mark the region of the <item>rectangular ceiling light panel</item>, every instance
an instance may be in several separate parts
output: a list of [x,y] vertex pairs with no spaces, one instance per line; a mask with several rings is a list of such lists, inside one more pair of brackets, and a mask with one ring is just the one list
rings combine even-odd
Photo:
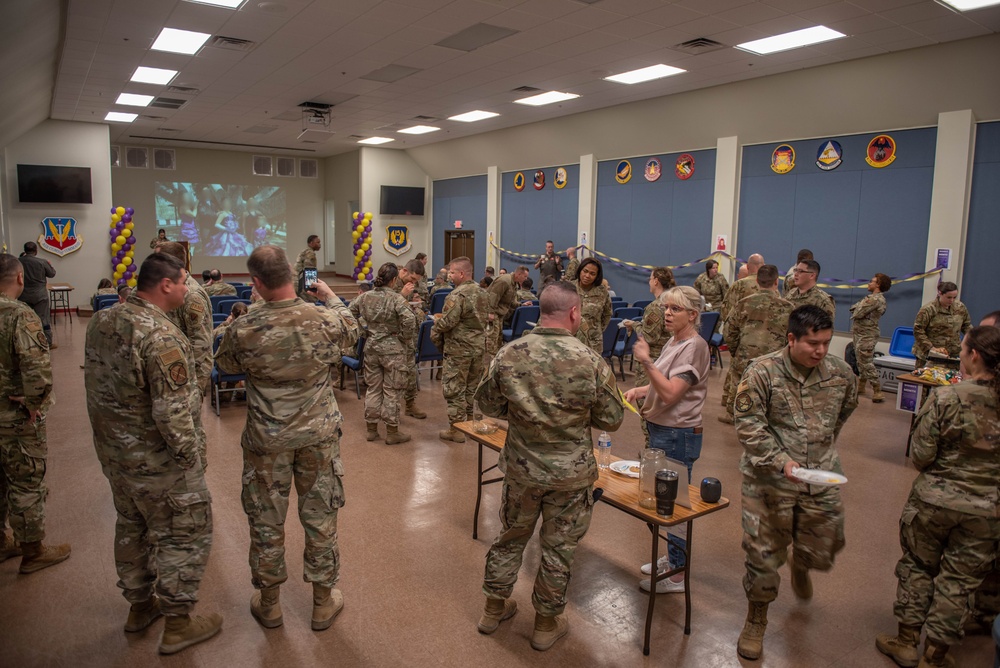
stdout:
[[452,121],[467,122],[474,122],[498,116],[500,115],[498,113],[480,110],[476,110],[468,112],[447,118]]
[[369,138],[360,140],[356,143],[362,144],[375,145],[384,144],[395,140],[391,138],[379,137],[371,137]]
[[418,125],[402,129],[398,131],[400,133],[416,135],[425,134],[440,130],[440,128],[431,126],[422,125]]
[[121,93],[116,100],[116,104],[130,106],[136,106],[143,107],[148,106],[150,102],[155,98],[151,95],[146,95],[126,93]]
[[136,119],[138,115],[134,113],[114,112],[113,111],[106,114],[105,121],[130,123]]
[[686,72],[686,70],[662,64],[655,65],[611,76],[605,78],[606,80],[624,84],[635,84],[662,78],[672,76]]
[[765,55],[811,45],[845,37],[847,35],[823,26],[815,26],[810,28],[795,31],[744,43],[738,44],[736,48],[760,55]]
[[516,100],[515,103],[533,106],[540,106],[578,98],[580,95],[555,91],[551,91],[541,94]]
[[174,70],[139,66],[135,71],[130,80],[134,82],[164,85],[168,83],[178,72]]
[[211,36],[210,34],[169,28],[163,28],[151,48],[152,50],[191,55],[195,54]]
[[236,9],[246,1],[244,0],[186,0],[195,4],[202,4],[226,8],[232,9]]
[[1000,4],[1000,0],[941,0],[942,2],[960,11],[970,11]]

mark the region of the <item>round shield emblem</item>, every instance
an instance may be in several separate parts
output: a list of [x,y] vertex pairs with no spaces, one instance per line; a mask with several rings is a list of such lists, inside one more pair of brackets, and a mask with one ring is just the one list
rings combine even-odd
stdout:
[[626,160],[622,160],[617,164],[615,176],[617,182],[623,184],[628,183],[632,176],[632,168],[630,162]]

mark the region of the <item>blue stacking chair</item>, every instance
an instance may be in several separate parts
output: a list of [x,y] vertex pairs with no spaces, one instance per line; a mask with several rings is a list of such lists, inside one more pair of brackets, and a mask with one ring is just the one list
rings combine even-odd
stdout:
[[119,299],[117,295],[97,295],[94,299],[94,310],[95,312],[112,306],[118,303]]
[[224,322],[228,318],[228,314],[214,313],[212,314],[213,320],[213,327],[216,327]]
[[[233,388],[223,388],[222,383],[234,383],[247,380],[245,374],[229,374],[222,372],[213,362],[213,368],[211,374],[211,384],[212,392],[210,400],[214,406],[217,416],[220,416],[220,410],[221,406],[220,397],[221,393],[228,392],[233,393],[243,391],[243,389]],[[213,354],[216,352],[222,338],[221,335],[214,338],[213,345]]]
[[233,299],[232,295],[210,295],[210,300],[212,308],[213,313],[219,313],[223,312],[218,308],[218,305],[221,301]]
[[253,288],[253,285],[245,285],[236,287],[237,295],[240,299],[250,299]]
[[625,332],[625,328],[619,326],[623,319],[617,318],[612,318],[603,333],[602,357],[610,361],[610,359],[614,351],[615,344],[621,334]]
[[621,302],[625,302],[624,297],[614,296],[609,298],[610,299],[612,303]]
[[234,298],[230,296],[225,296],[227,297],[213,304],[213,312],[228,315],[230,314],[233,304],[238,303],[244,303],[249,307],[251,303],[249,299],[244,299]]
[[346,370],[351,370],[354,374],[357,396],[361,400],[360,383],[360,375],[363,371],[364,363],[364,348],[366,337],[361,335],[358,340],[356,352],[356,356],[341,356],[342,367],[340,377],[340,390],[344,389]]
[[633,303],[632,306],[634,308],[638,308],[644,310],[653,300],[640,300]]
[[502,330],[503,341],[506,343],[522,336],[524,332],[533,328],[532,322],[536,323],[540,317],[540,306],[519,306],[514,312],[511,328]]
[[[720,317],[719,311],[710,311],[701,313],[701,321],[700,334],[709,346],[711,352],[714,358],[718,359],[721,369],[722,365],[721,355],[718,349],[718,345],[722,344],[722,336],[719,334],[713,334]],[[718,336],[718,344],[715,344],[715,337]]]
[[453,290],[449,288],[443,288],[435,292],[431,297],[431,301],[430,310],[431,314],[442,313],[444,304],[447,295]]
[[641,320],[643,315],[643,309],[634,307],[619,307],[613,309],[613,317],[622,319],[623,320]]
[[[627,328],[621,328],[619,335],[615,341],[612,353],[612,359],[616,357],[619,361],[620,373],[623,382],[625,381],[624,366],[624,356],[631,355],[634,344],[637,339],[637,335],[634,329],[629,335]],[[613,362],[612,364],[612,372],[613,370]]]
[[430,362],[428,369],[431,373],[432,380],[434,368],[442,368],[443,364],[443,355],[433,342],[430,335],[433,324],[433,319],[429,318],[421,322],[418,336],[416,356],[417,378],[417,386],[419,390],[421,365],[422,362]]

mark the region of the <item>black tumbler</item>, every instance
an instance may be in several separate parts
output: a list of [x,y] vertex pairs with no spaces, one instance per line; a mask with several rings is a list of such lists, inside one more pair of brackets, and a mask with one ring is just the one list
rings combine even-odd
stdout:
[[668,517],[673,515],[675,501],[677,497],[678,489],[678,472],[671,470],[662,469],[656,472],[656,479],[655,488],[657,512],[658,515]]

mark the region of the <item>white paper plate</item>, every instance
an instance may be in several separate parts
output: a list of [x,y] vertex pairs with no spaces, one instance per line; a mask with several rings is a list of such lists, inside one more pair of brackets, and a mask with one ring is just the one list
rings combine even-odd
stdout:
[[[614,472],[632,478],[639,478],[640,476],[639,470],[640,462],[635,460],[620,460],[611,463],[609,468]],[[629,469],[634,468],[634,471]]]
[[792,475],[809,484],[823,486],[831,486],[843,484],[848,481],[846,477],[841,474],[830,471],[801,468],[793,468],[791,471]]

